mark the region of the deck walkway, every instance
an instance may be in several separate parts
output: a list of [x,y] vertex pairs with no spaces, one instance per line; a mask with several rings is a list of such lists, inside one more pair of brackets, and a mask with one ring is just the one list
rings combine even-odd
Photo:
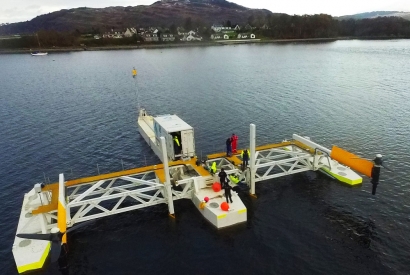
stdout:
[[[83,184],[87,183],[116,178],[123,176],[127,176],[154,171],[162,183],[165,182],[164,166],[162,163],[160,164],[142,167],[126,170],[110,173],[93,176],[70,180],[66,181],[66,186],[69,187]],[[281,143],[271,144],[256,147],[256,151],[268,150],[273,148],[277,148],[291,145],[295,145],[308,151],[313,153],[313,149],[299,142],[295,141],[286,141]],[[180,165],[191,165],[196,171],[199,175],[204,176],[210,176],[209,172],[201,166],[196,165],[197,158],[193,158],[187,161],[180,160],[169,162],[169,167]],[[238,150],[237,154],[233,155],[230,157],[226,157],[226,153],[219,153],[211,154],[207,156],[209,160],[220,158],[225,158],[235,165],[239,165],[243,162],[238,156],[243,150]],[[58,189],[58,182],[46,185],[47,190],[52,190]]]

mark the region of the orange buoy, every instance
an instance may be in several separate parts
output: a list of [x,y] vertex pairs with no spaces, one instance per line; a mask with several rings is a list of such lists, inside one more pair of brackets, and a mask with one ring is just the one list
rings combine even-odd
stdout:
[[201,202],[199,206],[200,209],[203,210],[205,208],[206,204],[205,202]]
[[219,182],[215,182],[212,186],[212,189],[215,191],[213,192],[217,192],[221,191],[221,184]]
[[221,202],[221,209],[224,211],[228,211],[229,209],[229,204],[227,202],[223,202],[222,204]]

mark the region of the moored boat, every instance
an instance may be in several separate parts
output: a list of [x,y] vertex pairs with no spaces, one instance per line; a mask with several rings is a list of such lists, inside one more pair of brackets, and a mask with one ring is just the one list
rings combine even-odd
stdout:
[[[44,56],[49,54],[46,52],[39,52],[35,51],[37,52],[32,52],[31,55],[34,56]],[[37,39],[39,47],[40,49],[41,47],[40,41],[38,35],[39,34],[36,34]]]
[[44,56],[49,54],[46,52],[35,52],[30,54],[33,56]]

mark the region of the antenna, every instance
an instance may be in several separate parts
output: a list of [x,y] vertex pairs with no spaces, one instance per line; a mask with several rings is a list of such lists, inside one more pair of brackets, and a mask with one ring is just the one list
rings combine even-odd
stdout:
[[139,112],[141,108],[140,109],[139,93],[137,81],[137,71],[134,66],[132,72],[132,75],[135,81],[134,82],[136,90],[137,106]]
[[39,40],[38,33],[36,33],[36,35],[38,42],[39,48],[41,48],[40,41]]

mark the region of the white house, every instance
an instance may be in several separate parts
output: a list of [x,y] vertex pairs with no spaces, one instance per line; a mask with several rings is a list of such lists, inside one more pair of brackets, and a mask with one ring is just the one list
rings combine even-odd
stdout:
[[215,24],[210,28],[213,30],[215,31],[213,32],[220,32],[224,30],[232,30],[232,28],[230,27],[225,27],[221,25],[215,25]]
[[233,30],[238,31],[241,29],[239,25],[236,25],[233,29]]
[[230,38],[228,34],[223,34],[219,33],[221,34],[213,34],[211,35],[211,39],[215,40],[222,39],[228,40]]
[[175,40],[175,38],[173,34],[161,34],[160,36],[162,41],[166,42],[171,41],[171,42]]
[[129,28],[127,28],[127,29],[124,33],[124,37],[132,37],[133,34]]
[[194,35],[196,36],[190,34],[190,36],[189,34],[186,38],[186,41],[202,41],[202,37],[198,36]]
[[115,31],[111,30],[111,32],[106,32],[103,34],[103,38],[123,38],[123,33],[119,31]]
[[223,26],[221,25],[214,25],[216,24],[212,25],[211,29],[216,32],[220,32],[222,30]]
[[253,34],[241,33],[239,34],[238,34],[237,38],[240,39],[254,39],[257,37]]
[[143,36],[144,41],[149,42],[155,42],[159,41],[158,35],[155,33],[149,32],[145,32]]
[[123,34],[120,32],[115,32],[114,36],[112,37],[115,38],[123,38]]

